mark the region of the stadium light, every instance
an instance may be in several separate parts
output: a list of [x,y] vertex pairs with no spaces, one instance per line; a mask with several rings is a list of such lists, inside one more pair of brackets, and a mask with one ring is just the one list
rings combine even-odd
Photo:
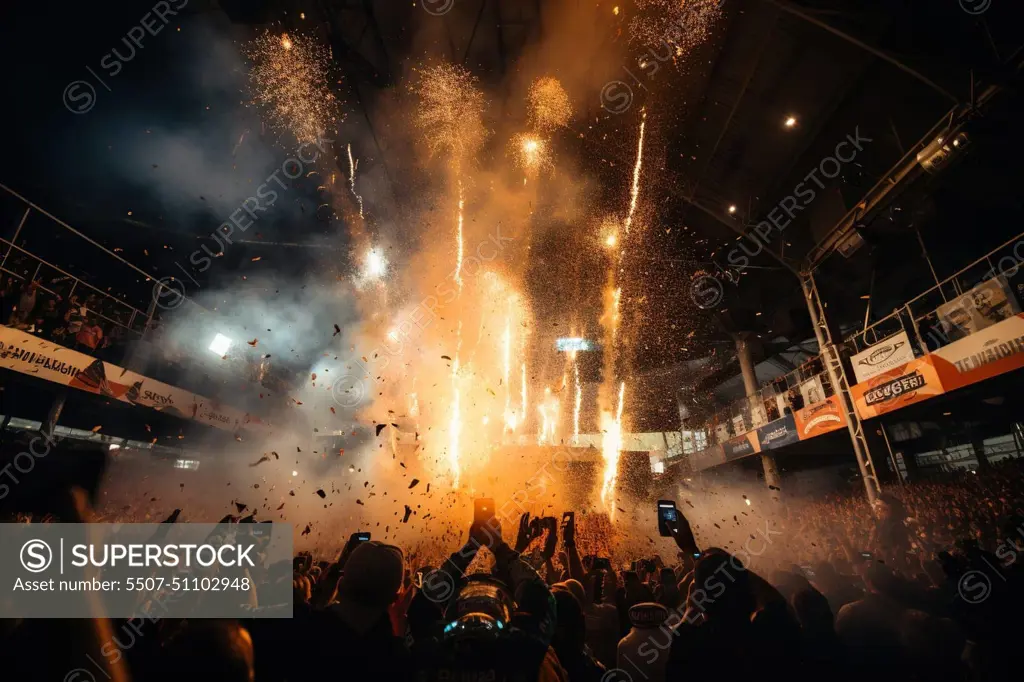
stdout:
[[208,349],[219,356],[224,356],[230,348],[233,343],[231,339],[222,334],[217,333],[213,340],[209,345]]

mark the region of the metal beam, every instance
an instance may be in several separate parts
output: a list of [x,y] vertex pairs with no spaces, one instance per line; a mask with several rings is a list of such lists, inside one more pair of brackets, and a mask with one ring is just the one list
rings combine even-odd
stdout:
[[804,12],[798,8],[782,0],[766,0],[771,4],[786,12],[798,17],[868,52],[908,74],[955,103],[959,104],[962,100],[949,92],[920,73],[879,49],[852,36]]

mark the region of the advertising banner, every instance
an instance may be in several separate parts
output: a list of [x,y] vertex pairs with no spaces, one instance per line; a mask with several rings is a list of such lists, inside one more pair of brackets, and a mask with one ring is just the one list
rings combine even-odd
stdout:
[[824,400],[824,389],[822,384],[820,375],[816,375],[799,384],[799,389],[804,401],[804,405],[809,405]]
[[864,382],[856,384],[850,388],[857,412],[862,419],[869,419],[942,394],[944,390],[934,363],[933,356],[929,355],[914,360],[899,367],[882,373]]
[[861,352],[851,356],[850,360],[858,383],[863,382],[885,371],[893,369],[914,359],[913,349],[908,336],[904,330],[878,343],[873,345]]
[[983,330],[997,323],[1015,316],[1021,312],[1014,296],[1009,291],[1004,277],[1000,276],[982,282],[961,296],[937,308],[936,314],[946,336],[952,341],[956,341]]
[[722,445],[725,455],[725,459],[728,461],[748,456],[760,452],[760,446],[758,440],[756,431],[752,431],[724,443]]
[[9,327],[0,326],[0,367],[130,404],[138,405],[233,432],[243,429],[264,429],[268,426],[258,418],[241,411],[221,405],[215,401],[163,383]]
[[838,395],[833,395],[824,401],[797,411],[794,415],[795,426],[800,439],[805,440],[842,428],[846,425],[846,418]]
[[787,415],[786,417],[776,420],[758,429],[757,436],[761,450],[777,449],[796,442],[800,440],[793,415]]
[[936,350],[932,355],[944,388],[950,391],[1017,369],[1024,366],[1024,315],[1019,314],[988,327],[981,331]]

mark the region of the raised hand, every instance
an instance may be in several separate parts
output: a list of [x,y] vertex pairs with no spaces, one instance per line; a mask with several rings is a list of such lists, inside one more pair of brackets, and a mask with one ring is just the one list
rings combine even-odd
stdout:
[[529,516],[529,512],[524,512],[520,518],[519,525],[515,547],[515,551],[520,554],[524,552],[533,538],[531,525]]

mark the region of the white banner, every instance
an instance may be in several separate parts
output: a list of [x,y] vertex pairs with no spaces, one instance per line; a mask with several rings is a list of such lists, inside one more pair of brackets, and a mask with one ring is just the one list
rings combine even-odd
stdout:
[[913,348],[906,332],[902,331],[850,357],[858,384],[879,374],[907,363],[914,359]]
[[266,429],[267,425],[258,418],[199,395],[171,386],[12,328],[0,325],[0,367],[127,403],[142,406],[233,432],[243,429]]
[[803,382],[799,385],[799,389],[804,401],[804,407],[809,406],[825,399],[824,391],[820,375],[816,375],[809,379]]

